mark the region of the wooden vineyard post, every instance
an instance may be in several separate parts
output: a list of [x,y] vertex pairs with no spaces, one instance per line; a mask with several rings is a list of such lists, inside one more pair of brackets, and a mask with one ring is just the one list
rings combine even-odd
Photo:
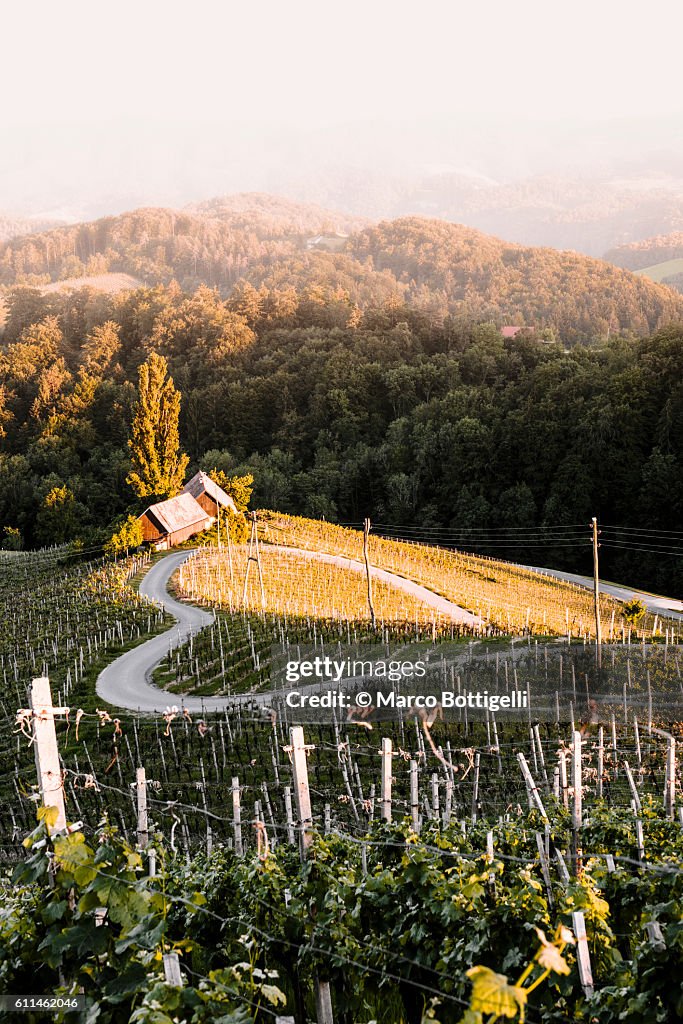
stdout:
[[392,799],[391,795],[392,785],[392,739],[384,737],[382,740],[381,759],[381,816],[384,821],[390,822],[392,819]]
[[537,846],[539,854],[540,864],[548,899],[548,905],[552,908],[554,903],[550,875],[549,864],[545,846],[544,838],[541,834],[537,832],[536,837]]
[[411,823],[413,831],[418,834],[420,830],[419,811],[418,769],[417,761],[411,759],[410,764],[410,795],[411,817]]
[[443,818],[442,820],[444,828],[447,828],[450,824],[452,812],[453,790],[453,779],[449,776],[446,780],[446,790],[444,807]]
[[[312,839],[312,813],[308,780],[307,749],[302,726],[290,727],[290,739],[296,809],[300,833],[300,858],[305,861]],[[316,1015],[318,1024],[334,1024],[330,986],[329,982],[316,976],[315,988]]]
[[590,998],[594,992],[594,984],[585,924],[585,919],[583,911],[574,911],[572,915],[573,928],[576,941],[576,955],[579,973],[579,978],[585,995]]
[[544,820],[547,820],[547,815],[541,797],[523,753],[519,752],[517,756],[522,772],[531,804],[539,811]]
[[480,751],[475,752],[473,786],[471,808],[471,818],[473,822],[476,822],[477,818],[479,791],[480,761]]
[[438,773],[433,773],[431,778],[432,800],[432,819],[439,822],[440,816],[439,784]]
[[305,740],[302,726],[290,727],[290,739],[294,785],[295,804],[300,832],[299,846],[301,859],[305,861],[307,852],[312,840],[312,815],[308,777]]
[[163,953],[163,963],[166,983],[172,986],[179,987],[183,986],[178,954],[175,952]]
[[[487,832],[486,842],[487,848],[486,857],[487,863],[492,864],[494,860],[494,836],[493,831]],[[489,875],[489,884],[495,888],[495,872],[491,872]]]
[[234,849],[236,856],[241,857],[243,853],[241,821],[240,786],[238,777],[232,777],[231,789],[232,793],[233,819],[233,827]]
[[636,841],[639,861],[641,865],[645,858],[644,839],[642,820],[638,817],[635,822],[636,832]]
[[33,712],[33,735],[36,766],[42,801],[45,806],[53,806],[57,808],[57,818],[50,831],[58,832],[66,829],[66,815],[62,777],[54,719],[55,714],[64,714],[66,709],[53,707],[50,689],[49,678],[41,677],[32,680],[31,697],[31,708]]
[[534,741],[538,751],[538,758],[546,789],[548,792],[550,789],[549,781],[546,768],[544,755],[541,741],[539,724],[535,724],[533,727],[533,741]]
[[624,768],[629,786],[631,792],[634,810],[637,816],[641,813],[641,803],[639,795],[628,761],[624,761]]
[[364,558],[366,570],[367,584],[367,595],[371,624],[373,631],[376,629],[376,620],[372,597],[372,591],[368,544],[371,522],[368,517],[364,521],[363,548]]
[[573,844],[572,857],[575,876],[580,876],[582,872],[581,855],[581,844],[580,835],[582,824],[582,739],[580,731],[574,731],[572,758],[572,776],[573,794],[572,817],[572,836]]
[[295,845],[295,835],[292,804],[292,794],[291,787],[286,787],[284,793],[285,806],[287,822],[287,840],[290,845]]
[[560,750],[559,755],[560,785],[561,786],[563,807],[566,809],[568,808],[568,791],[567,768],[566,754],[565,750]]
[[597,771],[597,799],[603,799],[603,784],[604,762],[604,727],[600,725],[598,733],[598,748]]
[[317,1024],[334,1024],[330,986],[329,982],[318,979],[316,979],[315,991]]
[[667,740],[666,771],[664,798],[664,805],[668,820],[675,820],[675,788],[676,766],[676,745],[674,737],[670,736]]
[[147,847],[149,838],[148,829],[147,795],[146,780],[146,775],[144,767],[139,767],[136,771],[137,818],[137,839],[139,847],[144,850]]

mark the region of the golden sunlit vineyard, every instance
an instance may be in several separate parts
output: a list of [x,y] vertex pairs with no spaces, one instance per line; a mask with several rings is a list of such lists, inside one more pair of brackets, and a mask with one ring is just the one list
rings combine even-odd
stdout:
[[[369,557],[372,565],[416,581],[482,618],[486,622],[510,634],[570,635],[574,637],[590,638],[595,636],[593,597],[589,590],[506,562],[449,549],[380,537],[371,534],[369,540]],[[262,539],[270,544],[334,553],[361,561],[363,557],[363,536],[361,532],[327,523],[271,512],[260,512],[259,519]],[[630,633],[620,602],[604,594],[600,596],[603,640],[619,640]],[[651,616],[639,624],[638,636],[651,635],[655,623]]]
[[[178,595],[195,603],[209,603],[225,610],[269,611],[278,615],[308,616],[320,619],[330,618],[347,621],[365,620],[368,616],[367,582],[360,572],[313,559],[308,555],[262,547],[260,555],[263,584],[262,595],[256,563],[251,566],[244,600],[244,582],[247,568],[248,550],[247,545],[235,545],[229,555],[226,550],[202,549],[180,568],[175,580]],[[417,598],[383,581],[373,580],[372,588],[373,602],[378,621],[427,623],[436,626],[450,624],[450,618]]]

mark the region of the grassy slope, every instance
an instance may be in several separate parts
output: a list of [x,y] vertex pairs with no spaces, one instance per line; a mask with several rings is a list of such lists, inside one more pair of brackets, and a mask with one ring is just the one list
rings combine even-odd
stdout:
[[634,272],[638,275],[646,277],[653,281],[660,283],[664,282],[667,278],[677,274],[683,273],[683,258],[669,260],[646,267]]

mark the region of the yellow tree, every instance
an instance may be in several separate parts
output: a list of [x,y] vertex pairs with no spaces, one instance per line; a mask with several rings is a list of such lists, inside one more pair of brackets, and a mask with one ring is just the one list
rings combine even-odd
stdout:
[[153,352],[148,359],[139,369],[138,398],[128,444],[131,454],[132,468],[126,479],[138,497],[149,497],[165,498],[175,496],[182,486],[189,457],[181,452],[178,426],[181,397],[168,373],[166,358]]

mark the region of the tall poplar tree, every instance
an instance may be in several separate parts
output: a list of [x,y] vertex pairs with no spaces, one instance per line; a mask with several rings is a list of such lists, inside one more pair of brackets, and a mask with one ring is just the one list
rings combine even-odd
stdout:
[[152,496],[160,499],[175,496],[182,487],[186,468],[189,460],[187,455],[181,453],[178,427],[181,396],[174,386],[173,379],[167,375],[168,367],[165,357],[153,352],[139,369],[138,398],[128,444],[131,454],[132,468],[126,479],[138,497]]

